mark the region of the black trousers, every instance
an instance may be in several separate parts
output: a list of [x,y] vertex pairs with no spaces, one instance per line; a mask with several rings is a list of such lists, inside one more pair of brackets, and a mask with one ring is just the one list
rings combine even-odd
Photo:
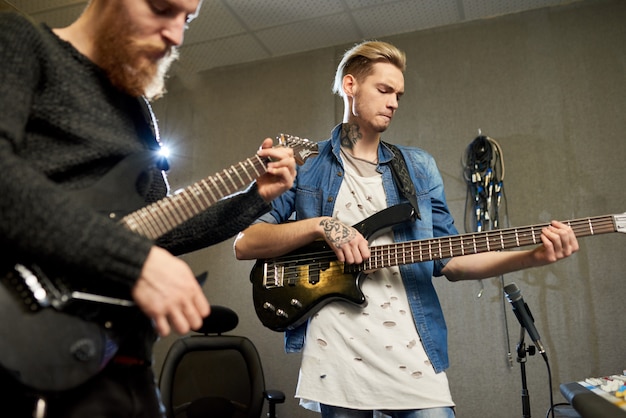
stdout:
[[[71,390],[43,395],[46,405],[45,418],[164,418],[165,414],[161,403],[153,369],[148,365],[121,365],[111,363],[103,371],[87,382],[80,386]],[[0,416],[4,418],[31,418],[35,416],[34,412],[39,394],[36,394],[16,381],[0,369]]]

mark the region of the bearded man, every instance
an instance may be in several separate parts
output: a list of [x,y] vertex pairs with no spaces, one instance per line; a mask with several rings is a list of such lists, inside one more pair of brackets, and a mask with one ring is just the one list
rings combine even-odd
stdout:
[[[271,160],[264,175],[243,193],[226,198],[153,240],[103,216],[110,209],[102,204],[104,192],[115,198],[112,206],[139,198],[141,206],[167,197],[166,162],[152,158],[160,146],[158,132],[149,102],[163,94],[165,73],[182,42],[185,27],[198,12],[201,0],[91,0],[81,16],[68,27],[52,29],[15,13],[0,13],[0,165],[4,171],[0,178],[0,244],[3,252],[0,264],[0,399],[3,416],[64,418],[91,417],[164,417],[151,365],[153,342],[173,331],[182,334],[199,327],[210,312],[210,305],[190,267],[176,256],[229,239],[272,206],[268,203],[293,185],[295,164],[291,148],[272,148],[272,139],[264,139],[258,155]],[[114,289],[132,305],[109,314],[103,305],[87,303],[70,312],[39,305],[37,314],[26,313],[11,292],[47,301],[45,280],[65,276],[79,288]],[[76,342],[64,349],[52,345],[58,336],[78,332]],[[102,326],[101,340],[79,332],[95,323]],[[58,353],[63,360],[69,353],[76,359],[63,369],[51,353]],[[149,154],[154,164],[138,165],[133,158]],[[83,370],[95,361],[97,367],[91,376]],[[119,175],[120,166],[137,176]],[[42,327],[40,318],[51,320]]]

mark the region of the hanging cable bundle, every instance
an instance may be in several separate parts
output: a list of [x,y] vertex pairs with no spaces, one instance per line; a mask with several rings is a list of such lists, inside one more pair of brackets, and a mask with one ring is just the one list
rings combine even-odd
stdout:
[[[500,145],[492,138],[482,135],[479,130],[479,135],[467,147],[464,154],[462,163],[464,171],[464,176],[467,186],[465,217],[465,232],[479,232],[500,229],[500,219],[501,211],[506,217],[506,199],[504,191],[504,177],[505,173],[503,156]],[[507,360],[510,368],[513,364],[506,315],[505,301],[503,293],[503,310],[507,342]],[[483,280],[480,280],[480,289],[476,297],[481,298],[484,288]],[[504,288],[504,278],[500,275],[500,283]]]
[[463,158],[464,177],[468,187],[466,201],[465,228],[466,232],[473,231],[479,232],[500,228],[500,207],[505,203],[504,190],[504,163],[501,149],[498,143],[492,138],[480,134],[466,148]]

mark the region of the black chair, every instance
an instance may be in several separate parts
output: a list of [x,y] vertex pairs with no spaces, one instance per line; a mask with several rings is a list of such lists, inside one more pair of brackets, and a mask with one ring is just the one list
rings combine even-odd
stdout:
[[238,323],[238,315],[229,308],[212,305],[210,316],[206,318],[202,327],[196,334],[177,339],[170,348],[164,362],[159,381],[159,385],[168,418],[260,418],[265,401],[268,401],[268,417],[276,418],[276,404],[285,402],[284,392],[277,390],[266,390],[262,366],[259,355],[253,343],[247,337],[221,334],[234,329]]

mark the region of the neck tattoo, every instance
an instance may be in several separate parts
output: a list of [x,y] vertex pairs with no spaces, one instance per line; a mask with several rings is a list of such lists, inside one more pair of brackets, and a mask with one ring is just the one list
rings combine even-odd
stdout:
[[349,149],[353,149],[354,145],[358,140],[362,139],[362,134],[361,134],[359,125],[354,123],[344,123],[342,125],[340,138],[341,140],[341,145]]

